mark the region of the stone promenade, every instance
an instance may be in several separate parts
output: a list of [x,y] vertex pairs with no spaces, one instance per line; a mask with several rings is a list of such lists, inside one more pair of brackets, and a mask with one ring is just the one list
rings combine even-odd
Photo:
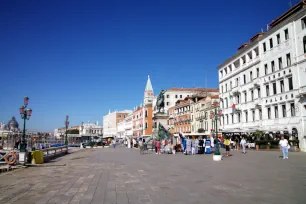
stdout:
[[0,203],[7,204],[15,203],[22,204],[32,203],[43,204],[48,203],[69,204],[109,204],[113,203],[120,204],[140,204],[144,203],[165,204],[173,203],[178,204],[254,204],[306,204],[306,153],[291,153],[288,160],[279,159],[280,152],[260,152],[250,151],[245,155],[234,151],[233,156],[224,158],[224,160],[218,163],[212,161],[212,155],[206,155],[186,156],[181,154],[173,155],[157,155],[152,153],[144,155],[140,155],[138,150],[123,148],[106,148],[104,149],[87,149],[72,153],[42,167],[33,167],[7,173],[0,175]]

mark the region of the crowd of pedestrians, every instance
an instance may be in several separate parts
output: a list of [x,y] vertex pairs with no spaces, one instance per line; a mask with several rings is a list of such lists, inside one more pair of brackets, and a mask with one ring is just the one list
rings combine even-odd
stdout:
[[[230,151],[234,150],[239,151],[241,150],[241,153],[246,154],[247,138],[244,136],[238,137],[222,137],[217,139],[211,136],[205,137],[207,136],[195,138],[180,136],[175,138],[175,137],[168,140],[164,139],[160,140],[153,139],[151,142],[152,146],[152,150],[157,154],[163,154],[161,153],[172,154],[176,154],[176,152],[181,152],[186,155],[207,154],[212,154],[215,150],[215,145],[225,149],[225,156],[231,156]],[[120,141],[121,146],[125,145],[130,148],[139,148],[142,155],[147,148],[147,141],[143,138],[134,138],[128,141],[124,140]],[[279,142],[279,146],[281,151],[283,155],[283,159],[288,159],[288,150],[290,146],[287,139],[282,136]],[[116,148],[116,140],[113,140],[113,147]]]

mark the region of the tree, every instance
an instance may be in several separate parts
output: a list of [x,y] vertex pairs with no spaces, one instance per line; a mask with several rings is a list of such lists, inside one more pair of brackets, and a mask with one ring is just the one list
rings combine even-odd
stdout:
[[77,129],[70,129],[72,130],[67,130],[67,134],[79,134],[79,130]]

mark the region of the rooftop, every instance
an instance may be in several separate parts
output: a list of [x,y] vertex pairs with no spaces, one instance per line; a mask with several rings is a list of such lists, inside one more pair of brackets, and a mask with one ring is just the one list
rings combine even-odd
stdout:
[[166,91],[176,91],[180,92],[178,91],[194,92],[219,92],[219,89],[217,88],[170,88]]
[[260,38],[270,34],[270,33],[274,31],[274,28],[278,25],[283,22],[291,16],[293,15],[305,7],[306,3],[306,1],[305,0],[301,0],[301,1],[287,11],[283,14],[274,20],[269,24],[269,28],[270,27],[268,31],[264,33],[262,32],[258,33],[251,38],[247,45],[245,43],[241,46],[238,48],[238,52],[237,52],[232,56],[226,60],[221,64],[218,66],[217,67],[218,69],[222,68],[233,60],[234,60],[241,54],[251,47],[251,46],[257,44],[260,39]]

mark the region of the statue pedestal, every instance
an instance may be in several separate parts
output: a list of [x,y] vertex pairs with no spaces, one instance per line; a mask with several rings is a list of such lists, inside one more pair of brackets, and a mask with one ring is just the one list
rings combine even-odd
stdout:
[[153,117],[153,122],[154,126],[152,134],[153,138],[155,138],[158,134],[158,129],[160,124],[164,126],[165,129],[168,129],[168,121],[169,117],[168,114],[160,112],[156,113],[155,113]]

